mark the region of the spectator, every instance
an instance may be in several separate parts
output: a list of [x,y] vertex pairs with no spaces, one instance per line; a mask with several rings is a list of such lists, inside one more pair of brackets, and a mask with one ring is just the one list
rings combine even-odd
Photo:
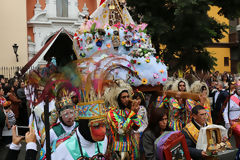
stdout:
[[12,134],[11,129],[12,126],[15,125],[16,121],[15,116],[13,112],[10,107],[11,107],[11,103],[10,101],[6,101],[3,105],[4,109],[4,111],[6,119],[5,123],[6,123],[5,127],[3,128],[2,137],[3,135],[3,140],[5,144],[9,144],[11,141]]
[[[24,140],[24,137],[22,136],[17,136],[16,133],[16,126],[13,126],[12,129],[12,142],[10,146],[5,160],[17,160],[18,156],[20,152],[21,145],[20,143],[23,138]],[[34,130],[30,127],[30,132],[27,132],[25,135],[25,139],[27,144],[26,149],[27,151],[25,156],[25,160],[35,160],[37,155],[36,134],[35,136]]]
[[212,115],[212,119],[214,124],[218,124],[220,123],[218,119],[219,119],[221,113],[220,112],[223,105],[223,104],[228,96],[228,94],[223,88],[224,85],[222,81],[218,81],[216,87],[217,90],[210,94],[210,97],[213,97],[213,101],[212,108],[213,110]]
[[141,116],[142,118],[143,123],[141,127],[136,131],[134,131],[134,135],[137,143],[138,143],[138,147],[141,155],[142,151],[143,153],[143,148],[141,142],[139,145],[140,140],[145,129],[147,128],[148,124],[148,118],[147,111],[145,107],[146,105],[144,96],[142,92],[140,91],[138,91],[134,93],[133,98],[137,100],[139,105],[139,109],[137,114]]
[[228,85],[229,79],[227,75],[227,73],[224,73],[221,77],[221,81],[222,81],[224,85],[223,84],[223,89],[226,89],[224,90],[228,89],[229,86]]
[[5,85],[5,79],[3,78],[1,78],[0,82],[3,88]]
[[156,158],[156,152],[154,146],[154,142],[164,131],[168,131],[172,130],[168,127],[168,115],[165,108],[154,108],[151,113],[150,118],[150,120],[147,128],[144,132],[143,134],[142,141],[145,157],[146,160],[155,160]]
[[21,83],[20,81],[20,87],[17,91],[17,95],[20,100],[22,101],[20,107],[19,114],[20,112],[19,117],[19,123],[20,123],[19,125],[23,126],[27,126],[28,124],[28,120],[27,103],[26,96],[24,91],[25,85],[26,84],[22,81]]
[[6,119],[3,108],[3,105],[6,100],[4,96],[4,92],[2,88],[0,88],[0,149],[3,149],[5,145],[4,145],[2,137],[2,132],[5,125],[5,121]]
[[15,117],[17,121],[16,125],[17,124],[19,123],[19,109],[21,104],[21,100],[17,98],[17,97],[15,93],[14,87],[13,86],[9,86],[11,87],[8,87],[7,92],[8,90],[8,97],[12,104],[12,109],[15,115]]

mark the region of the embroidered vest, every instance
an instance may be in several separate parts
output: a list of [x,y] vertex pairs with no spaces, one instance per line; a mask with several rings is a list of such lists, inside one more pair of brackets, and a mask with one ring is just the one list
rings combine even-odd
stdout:
[[[58,137],[59,137],[63,134],[66,133],[66,132],[60,123],[59,124],[55,126],[52,128],[57,136]],[[74,130],[77,126],[78,128],[79,123],[78,125],[78,122],[75,122],[75,125]]]
[[[200,130],[196,128],[196,126],[191,122],[187,124],[183,130],[185,131],[195,144],[196,144],[198,140],[199,132]],[[209,125],[209,123],[206,124]]]

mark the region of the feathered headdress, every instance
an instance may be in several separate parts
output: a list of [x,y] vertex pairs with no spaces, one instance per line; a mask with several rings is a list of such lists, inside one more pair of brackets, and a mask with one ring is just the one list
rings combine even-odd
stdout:
[[209,90],[208,85],[204,82],[202,82],[198,80],[199,81],[195,81],[191,86],[190,91],[193,93],[197,93],[198,94],[202,93],[203,89],[202,91],[203,87],[206,88],[207,92],[207,95],[209,95]]
[[209,74],[208,73],[200,72],[193,72],[195,73],[190,75],[194,78],[192,79],[195,79],[193,83],[191,84],[190,88],[190,92],[199,94],[202,93],[203,89],[205,88],[207,91],[207,95],[209,95],[209,89],[207,84],[206,81],[209,77]]
[[116,106],[120,107],[118,106],[118,102],[117,100],[120,93],[125,90],[128,91],[129,96],[131,97],[133,95],[133,91],[131,86],[127,83],[122,80],[118,79],[119,80],[115,80],[111,87],[110,87],[106,89],[104,94],[105,100],[110,106]]
[[[128,60],[122,57],[110,54],[107,50],[99,51],[93,54],[91,57],[78,60],[74,62],[76,64],[76,68],[82,72],[79,72],[82,76],[82,86],[79,88],[81,97],[80,102],[75,106],[75,110],[78,119],[93,119],[103,117],[105,116],[105,109],[106,111],[104,99],[106,99],[105,93],[108,89],[110,85],[122,85],[121,81],[116,81],[111,78],[114,76],[113,71],[116,69],[125,70],[129,73],[133,75],[137,76],[137,73],[133,70],[129,68],[122,65],[121,63],[126,62],[130,63]],[[131,89],[130,85],[125,85],[124,89],[128,90]],[[115,93],[120,93],[121,89],[115,88]]]

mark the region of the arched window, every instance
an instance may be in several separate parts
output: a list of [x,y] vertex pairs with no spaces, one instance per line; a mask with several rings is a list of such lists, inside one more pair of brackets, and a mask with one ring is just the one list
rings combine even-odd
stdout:
[[56,7],[57,13],[57,17],[68,17],[68,0],[56,0]]

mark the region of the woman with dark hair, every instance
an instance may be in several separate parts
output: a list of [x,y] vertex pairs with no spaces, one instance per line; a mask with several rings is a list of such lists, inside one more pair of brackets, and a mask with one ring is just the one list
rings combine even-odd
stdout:
[[141,127],[138,130],[134,131],[134,135],[138,145],[140,153],[141,154],[143,150],[142,144],[139,144],[140,140],[145,129],[147,128],[148,124],[148,118],[147,111],[145,107],[146,105],[144,96],[142,92],[141,91],[138,91],[134,92],[134,94],[132,98],[134,99],[132,100],[137,100],[137,101],[139,105],[139,109],[137,113],[139,115],[142,117],[142,122],[143,122]]
[[229,86],[228,85],[229,79],[227,73],[224,73],[223,75],[222,73],[221,80],[223,83],[224,84],[223,89],[228,89]]
[[20,98],[19,100],[15,93],[15,89],[14,86],[10,86],[6,88],[6,91],[8,96],[8,100],[12,102],[10,103],[12,103],[11,108],[15,115],[16,121],[17,119],[17,125],[19,122],[19,111],[21,103],[21,102]]
[[143,122],[142,126],[135,132],[142,134],[145,129],[147,128],[148,124],[148,120],[147,111],[145,107],[146,107],[145,99],[143,93],[140,91],[136,91],[138,92],[135,92],[133,96],[133,100],[135,99],[137,100],[139,105],[139,109],[137,114],[141,116],[143,121]]
[[153,160],[157,159],[156,154],[156,152],[154,146],[154,142],[164,131],[168,131],[172,130],[168,127],[168,115],[166,109],[162,108],[156,108],[152,110],[150,117],[149,123],[147,129],[144,131],[142,139],[143,146],[145,157],[146,160]]

